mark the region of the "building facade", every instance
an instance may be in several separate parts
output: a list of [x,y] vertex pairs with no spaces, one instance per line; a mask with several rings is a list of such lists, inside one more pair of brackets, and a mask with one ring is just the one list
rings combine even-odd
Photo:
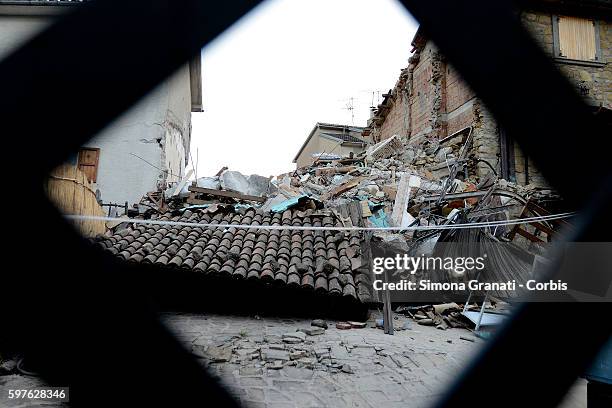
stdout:
[[[183,177],[188,163],[191,138],[191,112],[202,112],[201,73],[200,59],[198,58],[184,66],[171,77],[83,146],[73,157],[70,162],[86,173],[99,193],[100,199],[106,203],[137,203],[144,193],[176,183]],[[0,1],[0,59],[8,54],[51,23],[57,16],[79,5],[83,1]],[[62,135],[48,135],[60,139]],[[36,110],[31,114],[35,118]]]
[[[397,134],[407,143],[406,160],[425,166],[436,175],[443,176],[447,173],[449,159],[453,159],[468,133],[472,132],[473,140],[469,154],[472,158],[469,173],[478,178],[484,177],[493,170],[504,179],[524,185],[530,184],[536,187],[546,187],[547,183],[532,162],[522,154],[521,150],[504,132],[474,93],[428,38],[419,29],[412,43],[413,53],[393,89],[388,92],[379,106],[374,109],[363,136],[374,143]],[[571,80],[577,91],[595,111],[612,109],[612,68],[609,63],[612,50],[612,26],[606,17],[610,13],[601,11],[606,2],[590,1],[588,7],[578,1],[528,1],[522,10],[517,10],[524,25],[561,72]],[[436,148],[444,152],[433,159],[422,154],[423,150]]]
[[293,160],[298,168],[304,167],[312,165],[315,159],[321,155],[329,157],[347,157],[351,154],[357,155],[365,150],[366,143],[361,137],[364,128],[353,126],[324,123],[317,123],[314,127],[296,155]]

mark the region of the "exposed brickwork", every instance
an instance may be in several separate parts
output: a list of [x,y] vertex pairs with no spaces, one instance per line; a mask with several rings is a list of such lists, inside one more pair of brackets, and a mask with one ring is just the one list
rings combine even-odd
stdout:
[[451,135],[469,126],[474,122],[476,118],[474,110],[471,104],[467,102],[466,110],[459,113],[451,118],[449,114],[446,125],[446,134]]
[[394,87],[385,97],[382,104],[378,107],[378,115],[371,120],[367,129],[363,136],[375,142],[386,139],[396,134],[401,137],[407,137],[410,133],[410,117],[409,113],[410,109],[408,96],[410,92],[408,86],[411,82],[410,78],[412,73],[409,69],[404,69],[401,73],[398,81]]
[[[405,137],[410,145],[419,145],[427,139],[441,139],[472,126],[474,135],[472,148],[469,154],[476,159],[485,160],[499,173],[501,169],[500,154],[500,130],[496,122],[455,69],[444,60],[433,43],[418,33],[413,41],[414,53],[396,86],[391,92],[390,108],[378,109],[366,130],[375,136],[375,140],[383,140],[395,134]],[[609,21],[599,19],[597,27],[603,63],[592,66],[555,60],[557,66],[575,85],[577,90],[589,104],[612,109],[612,67],[608,62],[612,55],[612,26]],[[552,12],[525,10],[521,12],[521,20],[550,57],[554,57],[553,16]],[[531,184],[538,187],[548,187],[547,182],[531,161],[525,166],[526,160],[519,147],[515,145],[515,180],[521,184]],[[492,171],[484,162],[479,162],[469,168],[471,176],[483,177]]]
[[407,93],[404,89],[400,89],[387,116],[387,118],[382,125],[380,129],[381,140],[388,138],[395,134],[402,136],[408,136],[408,122],[407,113],[408,107],[407,100]]
[[433,87],[430,81],[432,77],[432,72],[431,55],[433,44],[429,43],[425,47],[420,53],[420,57],[414,68],[413,77],[413,83],[410,101],[411,112],[411,136],[421,135],[430,133],[432,129],[431,122],[431,116],[433,108]]
[[446,64],[446,102],[447,112],[450,113],[463,105],[468,101],[475,97],[474,93],[462,79],[458,71],[449,64]]

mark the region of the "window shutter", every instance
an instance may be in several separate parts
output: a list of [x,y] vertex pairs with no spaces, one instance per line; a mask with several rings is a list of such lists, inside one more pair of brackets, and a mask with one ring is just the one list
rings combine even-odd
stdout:
[[95,148],[84,148],[79,151],[78,160],[78,168],[85,173],[90,182],[97,182],[97,175],[99,156],[99,149]]
[[561,56],[569,59],[591,61],[596,60],[595,27],[593,20],[574,17],[564,16],[560,16],[558,21],[559,35],[559,43]]

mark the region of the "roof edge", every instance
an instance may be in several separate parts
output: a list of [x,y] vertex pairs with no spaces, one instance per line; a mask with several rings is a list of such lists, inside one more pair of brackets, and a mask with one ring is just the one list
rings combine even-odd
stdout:
[[363,131],[366,127],[362,127],[350,125],[344,125],[327,123],[321,122],[317,122],[311,131],[309,135],[298,151],[293,160],[292,163],[297,163],[297,159],[313,136],[317,128],[342,128],[342,129],[346,128],[351,129],[351,128],[356,129],[355,132]]

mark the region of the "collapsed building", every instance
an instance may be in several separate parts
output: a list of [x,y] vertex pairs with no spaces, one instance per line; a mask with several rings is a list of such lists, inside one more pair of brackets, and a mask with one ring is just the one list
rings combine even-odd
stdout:
[[[498,275],[493,279],[525,279],[531,272],[543,244],[554,239],[568,223],[571,212],[531,162],[492,116],[423,32],[418,31],[412,43],[414,52],[396,84],[373,113],[359,140],[352,134],[349,142],[367,141],[365,152],[328,155],[308,156],[295,171],[269,178],[256,175],[246,176],[223,167],[215,176],[182,181],[168,190],[149,193],[129,213],[130,219],[116,220],[108,233],[95,239],[104,248],[127,262],[161,265],[176,276],[185,276],[189,283],[173,279],[176,296],[218,306],[221,310],[254,313],[329,315],[364,319],[368,309],[385,303],[383,293],[373,290],[371,268],[373,247],[390,248],[397,253],[421,250],[426,243],[439,252],[438,244],[462,242],[477,251],[486,246]],[[606,62],[610,52],[610,22],[591,18],[592,8],[575,9],[568,3],[533,1],[519,14],[562,71],[566,72],[584,98],[593,106],[594,115],[609,115],[611,69]],[[479,294],[500,304],[513,300],[511,294],[503,292]],[[449,270],[435,270],[426,275],[444,282],[455,278]],[[426,318],[443,324],[438,315]],[[336,135],[337,144],[347,140]],[[457,229],[472,223],[472,228]]]
[[[548,184],[534,164],[522,152],[520,148],[494,119],[483,104],[431,40],[419,29],[412,42],[413,53],[394,87],[385,95],[381,104],[372,108],[372,115],[362,135],[375,143],[395,135],[408,142],[403,161],[427,167],[437,178],[448,175],[448,164],[454,160],[462,136],[470,129],[473,133],[473,142],[468,154],[469,158],[468,175],[483,177],[493,170],[503,179],[525,186],[547,189]],[[576,90],[593,109],[594,114],[608,114],[612,106],[611,93],[612,69],[608,63],[611,48],[610,21],[602,19],[606,6],[597,2],[524,1],[519,12],[522,22],[556,66],[574,85]],[[427,158],[427,152],[437,148],[436,156]]]

